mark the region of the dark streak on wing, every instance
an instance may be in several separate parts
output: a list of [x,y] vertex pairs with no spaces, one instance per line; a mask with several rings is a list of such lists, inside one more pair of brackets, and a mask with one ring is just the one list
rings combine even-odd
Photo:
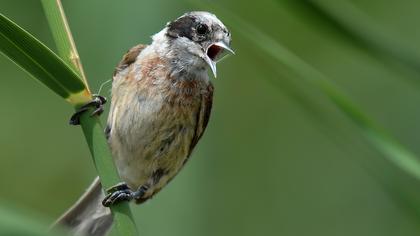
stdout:
[[110,124],[107,124],[107,125],[104,132],[105,132],[105,136],[107,140],[109,140],[111,129],[111,128]]
[[168,173],[168,171],[161,168],[160,168],[156,170],[152,173],[152,176],[153,184],[157,184],[162,177]]
[[187,161],[191,154],[194,148],[203,134],[205,129],[206,129],[210,116],[212,107],[213,93],[213,89],[214,89],[212,84],[210,84],[207,88],[207,94],[203,95],[202,98],[201,104],[198,114],[197,112],[197,117],[196,128],[194,136],[191,142],[188,154],[188,156],[185,160],[184,163]]
[[123,57],[116,67],[113,74],[114,77],[121,71],[125,69],[131,65],[133,63],[134,63],[137,57],[141,52],[143,49],[147,47],[147,45],[140,44],[135,46],[129,50],[127,52]]

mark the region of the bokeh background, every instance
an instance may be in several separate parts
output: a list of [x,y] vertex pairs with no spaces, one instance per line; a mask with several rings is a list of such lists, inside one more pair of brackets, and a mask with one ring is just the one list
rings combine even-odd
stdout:
[[[355,235],[408,236],[420,234],[420,179],[397,164],[406,160],[390,146],[376,143],[367,126],[376,125],[392,136],[393,143],[414,154],[408,168],[416,168],[420,159],[420,27],[420,2],[415,0],[388,1],[346,0],[311,0],[210,1],[132,0],[111,1],[91,0],[64,0],[63,4],[92,90],[96,91],[103,82],[111,78],[113,69],[125,51],[135,44],[150,42],[150,36],[158,31],[169,21],[190,10],[205,10],[215,12],[233,32],[233,47],[238,53],[219,64],[213,113],[206,133],[196,149],[191,160],[177,178],[152,200],[133,209],[141,234],[145,236],[187,235],[229,235],[346,236]],[[31,78],[5,57],[0,55],[0,205],[36,219],[46,225],[50,223],[75,201],[95,176],[95,170],[80,128],[66,125],[73,109],[51,91]],[[54,44],[40,2],[23,0],[0,0],[0,11],[33,34],[55,51]],[[365,124],[354,118],[361,114],[370,117],[374,123]],[[336,94],[344,95],[346,100],[340,107]],[[104,87],[102,94],[109,97],[110,85]],[[346,107],[349,101],[356,107]]]

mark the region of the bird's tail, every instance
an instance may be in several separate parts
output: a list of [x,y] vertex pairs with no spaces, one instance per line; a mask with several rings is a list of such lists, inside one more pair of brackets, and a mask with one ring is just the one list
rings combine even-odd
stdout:
[[60,217],[52,226],[52,228],[60,227],[69,229],[74,235],[81,236],[105,236],[111,227],[113,219],[109,208],[103,207],[101,202],[105,196],[102,190],[102,187],[98,177],[97,177],[86,191],[75,204]]

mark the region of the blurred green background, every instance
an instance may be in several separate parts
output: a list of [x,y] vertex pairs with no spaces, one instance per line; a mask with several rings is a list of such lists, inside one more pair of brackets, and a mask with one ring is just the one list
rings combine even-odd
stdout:
[[[211,10],[232,30],[235,55],[219,64],[213,113],[207,131],[186,168],[154,199],[133,209],[141,234],[147,236],[186,235],[323,235],[382,235],[420,235],[420,180],[397,166],[370,142],[364,129],[337,107],[319,83],[313,83],[312,72],[300,77],[303,68],[287,66],[291,59],[269,51],[275,43],[295,54],[329,83],[334,84],[333,91],[345,94],[361,111],[374,120],[409,150],[420,156],[420,56],[419,1],[316,0],[308,1],[284,0],[236,1],[173,1],[169,0],[137,1],[64,0],[63,4],[92,90],[97,91],[101,83],[111,78],[114,67],[126,50],[139,43],[145,43],[169,21],[190,10]],[[96,175],[80,128],[66,125],[73,109],[55,94],[31,78],[5,57],[0,55],[0,205],[30,212],[46,224],[51,222],[76,200]],[[40,2],[23,0],[0,0],[0,11],[33,34],[55,51],[54,44]],[[102,92],[109,97],[109,84]]]

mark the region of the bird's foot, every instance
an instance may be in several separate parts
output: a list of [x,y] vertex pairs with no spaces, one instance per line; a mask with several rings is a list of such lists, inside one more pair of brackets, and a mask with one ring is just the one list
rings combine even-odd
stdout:
[[107,189],[108,194],[102,202],[102,206],[109,207],[123,201],[130,201],[133,199],[140,199],[146,192],[148,188],[146,185],[142,186],[136,191],[131,190],[126,183],[123,182],[111,187],[111,188]]
[[69,123],[72,125],[79,125],[80,123],[80,118],[82,114],[90,109],[91,107],[95,109],[91,114],[90,116],[92,117],[93,116],[102,114],[103,110],[103,106],[106,102],[107,101],[105,97],[98,95],[93,95],[93,97],[92,101],[89,102],[78,109],[71,117]]

